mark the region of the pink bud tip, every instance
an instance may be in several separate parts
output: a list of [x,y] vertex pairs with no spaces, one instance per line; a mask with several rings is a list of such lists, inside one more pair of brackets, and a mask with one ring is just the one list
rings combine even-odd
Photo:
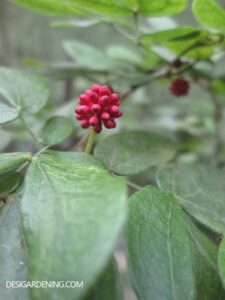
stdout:
[[98,117],[94,116],[90,118],[89,121],[90,125],[94,126],[99,124],[99,120]]
[[89,99],[87,95],[83,94],[81,94],[79,98],[79,103],[82,105],[88,105],[89,103]]
[[119,110],[118,106],[113,105],[113,106],[110,107],[110,112],[112,116],[117,116],[117,115],[119,111]]
[[93,128],[96,133],[100,133],[102,130],[102,125],[100,124],[96,125],[93,127]]
[[81,107],[77,107],[75,110],[75,111],[77,114],[81,114],[82,112],[82,108]]
[[110,119],[105,121],[104,122],[105,127],[109,129],[114,128],[116,127],[116,123],[114,119]]
[[112,91],[111,91],[110,87],[109,87],[105,85],[104,85],[99,88],[99,92],[100,96],[109,95],[111,95]]
[[112,93],[111,96],[111,100],[115,101],[119,100],[119,95],[116,93]]
[[93,112],[97,113],[101,111],[101,106],[98,104],[93,104],[91,108]]
[[109,105],[110,99],[108,96],[103,96],[99,98],[99,105],[101,106],[105,106]]
[[115,118],[119,118],[123,116],[123,115],[122,111],[119,110],[117,114],[116,113]]
[[83,105],[79,108],[81,108],[81,113],[85,114],[89,114],[91,112],[91,108],[90,107],[86,105]]
[[91,95],[92,95],[93,91],[89,89],[85,91],[85,95],[88,96],[89,99]]
[[96,84],[94,84],[93,86],[92,84],[91,90],[96,93],[98,93],[100,88],[100,85]]
[[91,96],[89,96],[92,103],[97,103],[98,101],[98,97],[97,93],[93,92],[91,92],[93,93],[89,95]]
[[80,120],[85,120],[86,118],[86,116],[78,114],[77,113],[76,118],[77,120],[82,121]]
[[88,120],[82,120],[81,123],[81,127],[84,129],[88,128],[90,125]]
[[101,115],[101,119],[103,120],[107,120],[110,119],[110,114],[107,112],[103,112]]

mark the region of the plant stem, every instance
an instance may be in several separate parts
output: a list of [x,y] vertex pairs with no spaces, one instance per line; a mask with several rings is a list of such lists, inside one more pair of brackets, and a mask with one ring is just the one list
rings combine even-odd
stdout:
[[214,111],[213,112],[213,118],[215,130],[214,135],[215,142],[214,155],[215,162],[218,163],[219,156],[223,145],[221,137],[221,124],[223,116],[222,112],[222,108],[220,103],[215,94],[211,90],[211,99],[213,106]]
[[20,115],[20,119],[23,125],[29,133],[37,145],[40,146],[40,142],[36,136],[29,127],[29,126],[26,121],[22,115]]
[[142,187],[141,186],[134,183],[128,180],[126,180],[127,185],[137,190],[140,190]]
[[42,148],[36,153],[35,154],[34,156],[38,156],[39,155],[49,148],[51,146],[47,145],[49,146],[46,146]]
[[92,129],[91,128],[89,135],[85,150],[84,152],[88,154],[90,154],[92,152],[93,146],[95,142],[96,138],[96,132]]

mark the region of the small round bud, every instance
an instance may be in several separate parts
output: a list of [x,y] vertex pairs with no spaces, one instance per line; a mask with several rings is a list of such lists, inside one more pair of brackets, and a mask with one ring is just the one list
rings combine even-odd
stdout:
[[101,97],[100,97],[98,102],[100,106],[105,106],[109,105],[110,101],[110,98],[107,96],[103,96]]
[[110,119],[110,114],[107,112],[103,112],[101,115],[101,120],[106,120]]
[[83,120],[87,119],[86,118],[86,116],[84,115],[76,114],[76,119],[80,121]]
[[89,95],[91,96],[89,96],[92,103],[97,103],[98,101],[98,94],[94,92],[91,92],[93,93]]
[[90,125],[94,126],[99,124],[100,122],[99,123],[99,118],[95,116],[92,116],[89,120]]
[[84,105],[88,105],[90,103],[89,98],[87,95],[83,94],[81,94],[79,98],[79,104]]
[[186,79],[182,78],[177,78],[172,82],[170,86],[170,90],[173,95],[178,97],[181,96],[186,96],[188,94],[190,86],[188,81]]
[[88,128],[90,125],[88,120],[82,120],[81,123],[81,127],[84,129]]
[[82,114],[82,110],[81,107],[77,107],[75,110],[76,114]]
[[99,95],[102,96],[107,95],[111,95],[111,91],[112,92],[110,87],[109,87],[105,85],[103,87],[102,85],[99,89]]
[[102,125],[100,124],[93,126],[93,128],[96,133],[100,133],[102,130]]
[[89,89],[85,91],[85,95],[88,96],[89,99],[91,95],[92,95],[93,91]]
[[92,85],[91,90],[96,93],[98,94],[99,93],[100,85],[96,84],[94,85]]
[[85,114],[89,114],[91,112],[91,108],[90,107],[86,105],[82,105],[81,107],[80,105],[80,113]]
[[110,113],[113,117],[116,116],[117,116],[117,115],[119,111],[119,110],[118,106],[113,105],[113,106],[110,107]]
[[98,104],[93,104],[91,107],[92,111],[96,113],[100,112],[101,110],[101,106]]
[[116,113],[115,118],[119,118],[123,116],[123,115],[122,111],[119,110],[117,114]]
[[114,128],[116,127],[116,123],[114,119],[110,119],[105,121],[104,122],[105,127],[109,129]]

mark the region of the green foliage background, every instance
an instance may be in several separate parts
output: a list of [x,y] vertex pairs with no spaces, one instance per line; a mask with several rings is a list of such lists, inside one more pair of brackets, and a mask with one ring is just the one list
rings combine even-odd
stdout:
[[[21,289],[17,291],[0,286],[0,299],[38,300],[43,299],[81,299],[116,300],[120,299],[159,300],[198,300],[225,299],[225,263],[224,236],[225,228],[225,148],[224,117],[225,97],[225,5],[223,1],[207,0],[186,1],[182,0],[157,1],[139,0],[67,0],[63,1],[51,0],[1,0],[0,7],[0,223],[0,283],[9,280],[84,280],[84,289]],[[74,119],[73,113],[78,96],[93,83],[109,84],[121,94],[123,115],[115,130],[104,130],[97,138],[91,155],[83,152],[87,137],[85,132]],[[172,80],[182,75],[189,81],[191,88],[188,96],[177,98],[171,95],[169,88]],[[179,69],[174,68],[172,62],[179,58],[183,66]]]

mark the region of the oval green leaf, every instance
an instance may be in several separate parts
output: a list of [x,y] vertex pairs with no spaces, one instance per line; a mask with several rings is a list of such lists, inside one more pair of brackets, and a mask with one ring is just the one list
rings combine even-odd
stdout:
[[128,262],[129,263],[132,282],[139,299],[144,300],[154,299],[155,300],[171,300],[178,299],[180,300],[195,299],[195,286],[193,272],[191,263],[192,263],[190,240],[185,227],[185,222],[182,210],[172,195],[166,193],[154,188],[147,187],[132,195],[129,201],[129,213],[127,229],[127,240]]
[[0,154],[0,174],[14,170],[18,168],[26,162],[29,161],[31,161],[32,157],[33,156],[29,153],[18,152],[14,152],[12,153],[4,153]]
[[62,142],[66,139],[71,136],[74,130],[74,124],[71,118],[62,116],[54,116],[49,119],[46,123],[42,130],[41,136],[43,143],[47,145],[51,145],[58,144]]
[[76,5],[72,3],[72,0],[56,1],[58,0],[11,0],[11,2],[22,6],[29,9],[42,13],[46,13],[50,15],[55,15],[53,14],[60,15],[81,15],[83,14],[80,9],[76,7]]
[[0,92],[13,108],[24,113],[28,114],[32,114],[36,113],[42,109],[46,104],[50,96],[50,93],[46,81],[42,78],[38,76],[24,72],[14,70],[6,68],[0,68]]
[[0,125],[10,122],[16,119],[17,117],[18,119],[19,113],[17,109],[16,111],[16,109],[4,104],[5,103],[0,103]]
[[217,264],[218,246],[211,240],[202,232],[198,228],[187,216],[186,221],[187,229],[189,233],[191,241],[191,246],[193,258],[192,259],[192,263],[195,276],[195,280],[197,291],[197,299],[211,300],[214,299],[221,300],[225,299],[225,290],[223,289],[221,281],[219,276],[219,272]]
[[120,133],[109,136],[98,144],[95,153],[98,158],[112,171],[116,173],[126,175],[130,174],[134,174],[145,170],[152,166],[171,160],[174,156],[176,152],[176,146],[174,142],[165,137],[163,137],[153,133],[141,131],[125,131]]
[[26,281],[27,266],[26,253],[22,230],[22,225],[20,213],[20,207],[19,198],[17,199],[14,197],[10,197],[7,201],[7,203],[4,207],[0,209],[0,271],[1,293],[1,299],[7,299],[28,300],[28,290],[25,288],[14,288],[6,287],[6,281]]
[[202,164],[183,164],[172,164],[166,166],[159,171],[157,180],[160,188],[166,191],[171,192],[182,205],[186,211],[200,222],[213,230],[217,232],[225,233],[225,174],[223,170],[217,169],[215,167]]
[[88,293],[88,296],[84,299],[87,300],[121,300],[123,299],[122,295],[122,291],[120,283],[118,268],[115,259],[111,259],[104,271],[101,275],[100,277]]
[[179,28],[171,29],[157,32],[153,33],[146,34],[141,37],[141,41],[146,45],[149,45],[157,43],[163,43],[172,41],[189,40],[189,41],[196,38],[197,37],[201,35],[202,30],[192,27],[181,27]]
[[102,15],[115,16],[123,16],[132,15],[134,11],[142,15],[160,16],[171,15],[177,14],[183,11],[187,6],[187,0],[151,0],[153,1],[145,0],[103,0],[99,1],[93,0],[86,0],[85,2],[82,0],[66,0],[62,1],[52,0],[10,0],[15,3],[34,10],[40,12],[51,14],[60,14],[62,15],[69,14],[73,15],[85,13],[94,13]]
[[225,240],[223,239],[221,243],[219,248],[218,259],[218,264],[220,276],[223,284],[224,289],[225,287]]
[[[126,216],[126,188],[124,179],[110,176],[107,171],[94,164],[85,164],[81,161],[76,163],[76,159],[71,159],[72,153],[67,157],[66,152],[57,158],[50,153],[41,155],[34,160],[30,166],[26,177],[24,194],[22,204],[22,209],[24,224],[24,229],[29,259],[29,280],[83,281],[84,289],[31,289],[30,292],[32,300],[62,298],[60,299],[76,300],[81,298],[94,283],[95,279],[103,270],[113,250]],[[51,254],[46,261],[46,253]]]
[[145,16],[167,16],[177,14],[181,12],[186,9],[187,5],[187,1],[185,0],[166,0],[168,1],[162,0],[150,0],[152,1],[146,0],[121,0],[124,2],[128,4],[132,10],[137,12]]
[[11,142],[12,136],[11,132],[3,130],[0,127],[0,151],[4,150],[9,144]]
[[10,172],[6,173],[0,174],[0,195],[2,194],[11,193],[15,191],[19,186],[21,182],[22,179],[20,173],[16,172]]
[[194,0],[192,6],[193,12],[196,18],[199,22],[200,23],[211,28],[212,28],[224,31],[225,29],[225,10],[214,0]]
[[91,0],[85,0],[85,2],[82,0],[65,0],[61,1],[55,0],[10,0],[17,4],[21,5],[25,7],[39,12],[51,14],[68,15],[83,15],[86,13],[96,13],[102,15],[110,15],[108,16],[117,15],[130,15],[131,13],[130,9],[125,5],[122,4],[120,0],[103,0],[99,1]]
[[106,71],[114,67],[113,60],[112,60],[101,50],[82,42],[76,41],[67,41],[63,43],[63,45],[65,50],[70,57],[76,61],[79,66],[86,67],[89,69],[98,70],[104,70]]

